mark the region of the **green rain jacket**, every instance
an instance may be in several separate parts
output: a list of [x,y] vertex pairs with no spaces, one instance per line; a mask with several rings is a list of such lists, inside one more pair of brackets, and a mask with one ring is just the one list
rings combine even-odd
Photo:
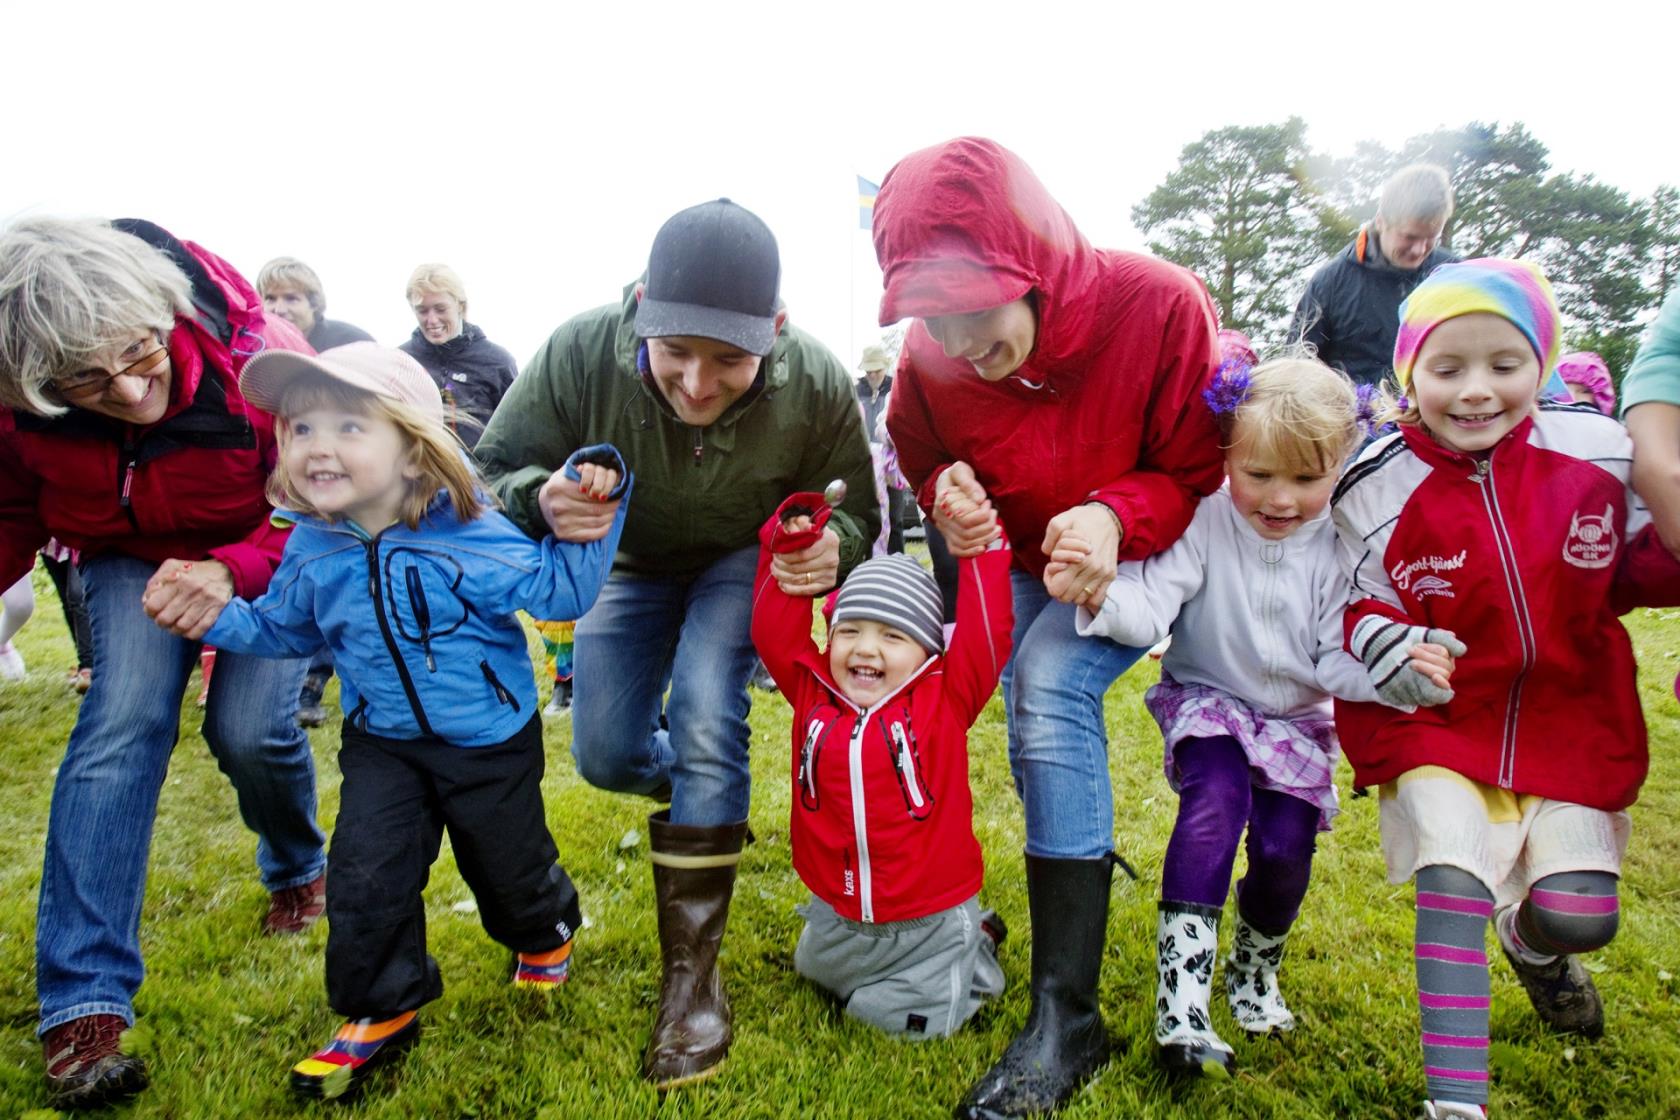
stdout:
[[536,500],[542,484],[578,448],[607,441],[618,448],[637,479],[614,569],[620,575],[681,578],[696,575],[726,554],[758,543],[758,529],[791,492],[821,490],[833,479],[845,479],[848,496],[829,522],[840,538],[840,575],[867,558],[881,523],[867,442],[849,375],[837,358],[817,340],[785,323],[753,386],[716,421],[701,429],[681,423],[661,394],[636,369],[635,284],[626,287],[623,301],[578,315],[560,326],[513,382],[474,450],[509,517],[535,539],[548,533]]

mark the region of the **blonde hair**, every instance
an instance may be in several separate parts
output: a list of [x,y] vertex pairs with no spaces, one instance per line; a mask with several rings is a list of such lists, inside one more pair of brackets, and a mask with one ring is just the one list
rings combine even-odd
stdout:
[[435,292],[452,296],[461,306],[463,320],[467,303],[467,297],[462,279],[450,266],[440,263],[425,263],[416,267],[410,276],[405,292],[405,298],[411,305],[416,297],[428,292]]
[[161,250],[101,219],[31,218],[14,223],[0,235],[0,405],[47,418],[69,411],[50,386],[53,379],[86,370],[108,351],[145,333],[168,338],[178,317],[194,316],[190,283],[184,272]]
[[365,391],[328,377],[299,378],[286,388],[276,414],[276,429],[282,460],[270,476],[266,495],[272,505],[329,520],[333,519],[314,508],[293,486],[284,466],[284,454],[292,436],[286,418],[315,407],[333,407],[384,420],[396,427],[405,451],[404,469],[415,472],[398,512],[399,521],[416,531],[439,490],[447,490],[457,518],[463,522],[475,520],[494,505],[460,441],[437,420],[406,403]]
[[1407,166],[1390,177],[1381,188],[1376,215],[1384,224],[1439,220],[1444,223],[1454,212],[1454,197],[1448,173],[1437,165],[1420,163]]
[[296,290],[305,296],[316,318],[324,317],[326,307],[323,288],[319,278],[312,268],[297,258],[283,256],[271,260],[264,264],[258,274],[257,288],[259,293],[266,297],[275,288]]
[[1346,375],[1312,358],[1292,355],[1267,360],[1251,370],[1247,392],[1238,407],[1218,416],[1228,453],[1239,447],[1263,460],[1301,471],[1338,471],[1358,442],[1360,433],[1359,400],[1353,384]]

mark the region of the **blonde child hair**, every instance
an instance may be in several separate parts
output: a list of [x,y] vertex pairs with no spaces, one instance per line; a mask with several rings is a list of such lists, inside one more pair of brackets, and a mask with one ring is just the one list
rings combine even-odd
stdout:
[[399,520],[411,530],[416,530],[439,489],[448,491],[456,515],[462,522],[473,521],[493,506],[463,445],[443,423],[405,402],[366,391],[325,376],[298,378],[284,389],[275,416],[282,463],[270,475],[266,494],[272,505],[331,521],[332,517],[320,513],[292,485],[283,464],[291,429],[285,418],[318,407],[332,407],[384,420],[396,427],[405,449],[408,489],[399,511]]
[[1337,471],[1361,438],[1361,399],[1349,377],[1317,360],[1296,353],[1269,359],[1247,372],[1221,370],[1218,379],[1248,378],[1235,407],[1220,408],[1214,396],[1208,402],[1215,409],[1227,453],[1241,446],[1255,456],[1293,469],[1309,471]]

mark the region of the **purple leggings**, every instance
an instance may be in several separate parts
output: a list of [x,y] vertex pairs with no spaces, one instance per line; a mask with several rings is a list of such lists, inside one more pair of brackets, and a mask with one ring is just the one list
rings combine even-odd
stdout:
[[1238,912],[1248,923],[1263,933],[1278,937],[1293,924],[1308,886],[1320,810],[1310,803],[1281,792],[1252,787],[1248,759],[1241,744],[1229,737],[1183,739],[1173,752],[1180,785],[1180,808],[1163,864],[1162,900],[1223,908],[1239,841],[1247,827],[1248,872],[1237,886]]

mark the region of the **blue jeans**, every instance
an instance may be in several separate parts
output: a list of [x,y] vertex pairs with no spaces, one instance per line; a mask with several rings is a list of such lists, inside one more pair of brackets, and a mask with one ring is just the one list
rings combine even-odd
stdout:
[[[717,826],[746,819],[750,794],[747,684],[756,659],[749,631],[758,549],[756,545],[728,554],[693,578],[628,578],[615,572],[576,628],[574,643],[573,752],[581,776],[599,789],[648,794],[669,783],[672,795],[670,820],[674,825]],[[662,707],[669,730],[660,726]]]
[[1013,650],[1001,677],[1007,704],[1009,755],[1014,782],[1025,806],[1026,853],[1042,858],[1087,859],[1102,857],[1113,849],[1113,803],[1107,763],[1107,740],[1102,701],[1110,685],[1146,652],[1144,648],[1124,647],[1104,639],[1080,637],[1075,630],[1075,606],[1052,600],[1039,578],[1015,569],[1011,574],[1014,613]]
[[[51,804],[37,919],[37,980],[42,1032],[77,1018],[105,1012],[133,1021],[132,1000],[143,978],[139,931],[151,834],[159,793],[178,734],[181,701],[200,644],[171,635],[149,621],[141,607],[143,589],[157,565],[118,555],[87,559],[80,569],[94,648],[93,685],[83,701],[58,773]],[[270,660],[225,653],[219,654],[205,713],[204,736],[219,766],[235,785],[241,818],[258,835],[257,860],[263,883],[271,891],[312,881],[324,868],[323,835],[316,822],[313,764],[307,737],[291,720],[306,663],[302,660]]]

